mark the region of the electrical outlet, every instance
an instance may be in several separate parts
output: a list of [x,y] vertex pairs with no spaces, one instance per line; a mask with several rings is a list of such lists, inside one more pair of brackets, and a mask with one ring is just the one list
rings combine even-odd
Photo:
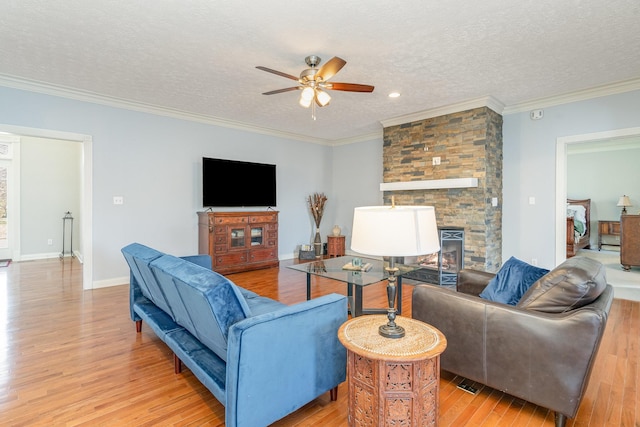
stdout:
[[432,160],[432,165],[440,165],[441,163],[441,158],[439,157],[433,157]]
[[534,266],[538,266],[538,259],[536,258],[532,258],[531,261],[531,265]]
[[53,239],[48,239],[47,242],[47,244],[51,246],[52,244],[53,246]]
[[124,203],[123,196],[114,196],[113,199],[113,204],[116,205],[124,205],[122,204]]

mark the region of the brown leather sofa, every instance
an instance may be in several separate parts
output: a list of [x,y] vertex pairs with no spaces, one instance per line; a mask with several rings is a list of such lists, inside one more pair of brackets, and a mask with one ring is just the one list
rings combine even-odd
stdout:
[[596,261],[578,256],[564,262],[534,283],[515,306],[485,300],[478,296],[495,274],[465,269],[458,274],[457,291],[433,285],[419,285],[414,288],[412,299],[412,317],[435,326],[446,336],[448,345],[441,357],[442,369],[554,411],[556,426],[564,426],[567,419],[575,417],[587,386],[613,298],[613,288],[607,284],[603,265]]

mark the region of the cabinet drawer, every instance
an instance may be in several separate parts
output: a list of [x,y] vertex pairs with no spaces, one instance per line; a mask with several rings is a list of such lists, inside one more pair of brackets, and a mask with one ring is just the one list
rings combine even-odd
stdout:
[[221,244],[225,244],[226,246],[227,240],[227,235],[225,234],[216,234],[214,237],[214,243],[217,245]]
[[252,223],[271,223],[276,221],[277,216],[274,214],[265,214],[263,215],[251,215],[249,218],[249,222]]
[[224,255],[215,255],[215,261],[216,267],[223,267],[247,262],[247,251],[242,251],[244,252],[232,253]]
[[277,239],[267,239],[265,243],[267,247],[272,248],[277,246]]
[[258,250],[254,250],[250,251],[250,262],[256,262],[277,259],[276,249],[260,249]]
[[226,244],[221,244],[223,245],[215,245],[214,248],[214,254],[219,254],[226,253],[228,252],[228,248]]
[[238,216],[236,217],[216,217],[215,220],[215,224],[246,224],[248,219],[247,218],[247,217],[242,216]]
[[225,226],[217,225],[219,226],[214,226],[213,231],[214,229],[214,234],[226,234],[226,226]]

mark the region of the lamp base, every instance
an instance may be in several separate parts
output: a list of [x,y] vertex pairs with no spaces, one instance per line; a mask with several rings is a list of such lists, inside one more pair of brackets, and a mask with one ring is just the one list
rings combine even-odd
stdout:
[[379,334],[387,338],[401,338],[405,336],[405,331],[403,327],[399,326],[394,323],[393,325],[386,324],[379,327]]

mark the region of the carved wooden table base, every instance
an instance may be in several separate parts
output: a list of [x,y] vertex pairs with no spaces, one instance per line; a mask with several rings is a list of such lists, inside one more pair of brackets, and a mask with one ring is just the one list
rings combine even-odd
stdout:
[[436,426],[438,422],[438,403],[440,370],[439,357],[446,347],[446,340],[440,331],[420,321],[403,317],[396,317],[396,323],[406,329],[406,336],[398,339],[384,338],[378,334],[378,327],[387,322],[387,316],[371,315],[354,318],[342,325],[338,333],[341,341],[348,351],[348,366],[349,425],[358,427],[371,426]]

